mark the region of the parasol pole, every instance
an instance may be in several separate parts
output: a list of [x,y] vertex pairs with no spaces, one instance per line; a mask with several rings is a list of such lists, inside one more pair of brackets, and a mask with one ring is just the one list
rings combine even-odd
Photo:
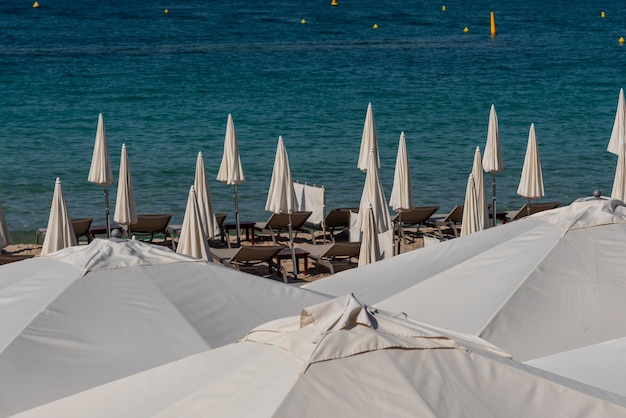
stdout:
[[289,212],[288,217],[288,222],[289,240],[290,244],[292,261],[293,265],[294,277],[297,278],[298,272],[298,266],[296,257],[295,253],[295,249],[293,237],[292,224],[292,214],[293,213]]
[[234,184],[234,200],[235,210],[236,232],[237,236],[236,238],[238,247],[241,243],[240,236],[240,221],[239,217],[238,200],[237,186],[238,185]]
[[106,222],[106,226],[107,238],[110,238],[111,234],[110,216],[109,203],[108,188],[105,184],[104,188],[105,208]]
[[494,171],[492,174],[492,223],[495,228],[496,225],[496,175]]
[[529,197],[528,201],[527,212],[527,216],[530,216],[531,214],[531,200]]

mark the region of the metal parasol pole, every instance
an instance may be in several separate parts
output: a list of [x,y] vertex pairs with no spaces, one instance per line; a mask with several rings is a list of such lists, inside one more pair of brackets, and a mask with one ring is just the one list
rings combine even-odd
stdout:
[[492,212],[493,210],[492,219],[492,223],[495,228],[496,224],[496,175],[494,171],[492,174]]
[[238,201],[237,186],[238,185],[234,184],[234,198],[235,210],[236,232],[236,236],[237,244],[239,247],[241,243],[240,236],[240,221],[239,216]]
[[105,184],[104,188],[105,206],[106,222],[106,226],[107,238],[110,238],[111,234],[110,216],[109,203],[108,192],[108,188]]
[[289,212],[288,217],[288,221],[289,239],[290,243],[292,260],[295,278],[297,278],[298,272],[298,266],[296,257],[293,237],[292,226],[292,216],[291,212]]

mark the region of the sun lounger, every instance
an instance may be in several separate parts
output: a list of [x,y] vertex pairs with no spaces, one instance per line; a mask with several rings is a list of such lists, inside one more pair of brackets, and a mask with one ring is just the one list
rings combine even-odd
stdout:
[[440,219],[436,219],[436,225],[441,236],[443,238],[450,236],[450,230],[454,238],[460,236],[460,229],[463,217],[463,213],[464,205],[456,205],[449,213],[445,215]]
[[[78,218],[76,219],[71,219],[72,226],[74,233],[76,237],[77,243],[81,237],[85,237],[88,243],[92,241],[92,237],[90,233],[90,229],[92,222],[92,218]],[[38,228],[36,232],[36,244],[40,244],[39,243],[40,238],[43,243],[47,229],[48,228]]]
[[286,271],[283,267],[274,262],[273,259],[279,251],[286,247],[275,245],[261,245],[257,246],[243,245],[238,248],[223,248],[211,249],[212,255],[215,261],[239,270],[253,268],[263,264],[267,264],[270,276],[273,272],[273,268],[282,275],[284,281],[288,282]]
[[167,238],[167,227],[171,218],[172,214],[137,214],[137,223],[130,225],[131,234],[137,238],[145,237],[149,237],[148,241],[152,243],[156,234],[162,234]]
[[392,220],[399,237],[404,240],[404,230],[409,227],[416,227],[416,234],[418,234],[421,225],[427,223],[440,207],[438,206],[420,206],[407,211],[403,211],[395,215]]
[[315,245],[304,245],[300,248],[309,252],[308,257],[316,263],[328,269],[332,275],[335,273],[335,264],[350,265],[352,262],[352,258],[358,258],[360,252],[361,242],[336,242],[334,243]]
[[8,264],[14,262],[20,261],[34,257],[34,255],[30,254],[15,254],[17,255],[9,254],[0,254],[0,265]]
[[[270,217],[267,222],[259,222],[255,223],[255,230],[259,231],[261,234],[265,233],[270,235],[274,244],[277,244],[277,239],[281,232],[287,232],[289,229],[289,214],[278,214],[274,213]],[[292,231],[296,233],[301,230],[304,224],[311,214],[312,212],[307,211],[305,212],[296,212],[291,214]]]
[[350,217],[351,211],[358,211],[358,207],[347,207],[343,208],[333,208],[326,216],[323,225],[313,225],[305,223],[304,228],[306,230],[311,234],[311,241],[315,244],[316,240],[315,233],[320,232],[324,232],[324,243],[326,239],[326,233],[330,234],[331,241],[334,242],[335,235],[349,229],[350,227]]
[[530,204],[530,214],[529,211],[529,207],[528,203],[524,204],[520,209],[516,211],[512,211],[507,213],[507,218],[512,221],[512,220],[516,220],[542,211],[549,210],[557,208],[560,204],[560,202],[536,202]]

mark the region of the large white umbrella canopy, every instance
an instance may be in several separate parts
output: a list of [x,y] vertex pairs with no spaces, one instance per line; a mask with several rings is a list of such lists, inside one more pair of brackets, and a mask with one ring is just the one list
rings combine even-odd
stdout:
[[374,149],[377,170],[380,168],[380,162],[378,148],[376,125],[375,122],[371,102],[368,106],[363,130],[357,167],[362,171],[367,170],[370,150]]
[[189,192],[187,204],[176,252],[180,254],[185,254],[195,258],[199,258],[208,261],[212,261],[211,253],[208,244],[208,240],[205,234],[202,221],[200,215],[200,211],[196,196],[196,193],[192,185]]
[[623,202],[626,200],[626,143],[623,141],[621,141],[619,147],[619,151],[611,196],[611,198],[617,199]]
[[194,187],[198,203],[199,212],[205,234],[207,238],[212,238],[219,234],[220,230],[216,220],[213,208],[209,184],[207,179],[203,155],[202,152],[198,152],[194,183]]
[[[241,339],[251,329],[267,321],[300,312],[301,307],[321,302],[328,298],[278,281],[267,280],[230,268],[174,253],[167,248],[138,241],[112,238],[95,240],[89,245],[74,246],[48,255],[0,266],[0,405],[0,416],[6,416],[163,364]],[[91,415],[96,410],[89,408],[82,412]]]
[[370,205],[374,216],[375,225],[375,229],[379,236],[380,248],[384,259],[393,256],[393,229],[391,219],[379,175],[379,171],[376,162],[376,157],[374,151],[370,149],[370,157],[363,190],[359,206],[358,223],[359,230],[363,232],[365,228],[365,219],[369,212]]
[[473,176],[471,173],[468,178],[465,198],[461,229],[461,236],[469,235],[480,230],[480,219],[479,208],[477,198],[477,193]]
[[400,136],[395,168],[393,184],[389,204],[395,212],[400,212],[413,209],[415,207],[413,199],[413,195],[410,170],[408,160],[408,156],[405,135],[403,131]]
[[523,166],[519,185],[517,190],[517,194],[528,199],[529,203],[529,213],[530,211],[530,200],[535,199],[541,199],[544,195],[544,189],[541,165],[536,136],[534,122],[530,127],[526,153]]
[[114,179],[111,168],[108,149],[108,142],[102,114],[99,114],[97,129],[88,180],[90,182],[104,187],[105,209],[107,236],[110,236],[110,223],[109,208],[108,187],[114,183]]
[[237,184],[245,182],[245,178],[242,167],[239,152],[237,139],[233,119],[231,113],[228,116],[224,142],[223,154],[219,170],[217,176],[217,180],[228,185],[233,185],[233,192],[235,211],[235,216],[237,239],[237,243],[240,244],[240,226],[238,202]]
[[12,243],[9,231],[7,226],[5,217],[1,201],[0,202],[0,249],[1,249]]
[[64,248],[77,245],[76,239],[64,196],[60,179],[56,178],[49,218],[48,223],[41,251],[41,255],[55,252]]
[[474,183],[476,190],[479,218],[478,217],[479,226],[478,230],[482,230],[488,227],[489,219],[487,197],[484,182],[484,173],[482,163],[482,158],[480,148],[476,147],[472,169],[472,175],[474,179]]
[[500,138],[497,114],[494,106],[492,103],[490,111],[486,144],[483,159],[483,168],[485,172],[492,173],[492,209],[493,213],[492,218],[494,227],[496,223],[496,173],[503,171],[504,167],[502,159],[500,143]]
[[620,89],[620,94],[619,92],[616,114],[612,131],[609,142],[607,148],[608,151],[614,154],[619,154],[619,145],[621,141],[626,141],[626,104],[623,89]]
[[297,211],[298,204],[294,187],[287,153],[282,136],[279,136],[271,180],[266,203],[265,210],[278,214],[283,213],[289,214],[289,238],[292,255],[292,261],[294,268],[294,273],[297,274],[298,267],[295,252],[291,219],[291,214]]
[[123,225],[127,225],[129,234],[131,224],[137,223],[137,214],[135,204],[135,199],[130,166],[127,149],[124,143],[121,150],[119,178],[114,217],[114,221]]
[[433,246],[410,252],[357,269],[347,270],[306,285],[309,289],[336,296],[352,291],[360,299],[383,309],[405,312],[409,317],[449,329],[479,336],[510,352],[518,359],[523,361],[626,336],[626,288],[623,284],[626,262],[626,204],[614,199],[592,198],[579,200],[568,206],[534,214],[523,219]]
[[370,205],[367,209],[367,214],[365,217],[365,223],[363,229],[363,234],[359,256],[358,263],[359,267],[378,261],[382,259],[378,237],[378,234],[375,228],[375,221],[372,207]]
[[407,322],[370,309],[349,296],[303,309],[300,315],[268,323],[253,330],[240,342],[192,356],[76,395],[25,413],[21,417],[83,417],[88,410],[91,417],[127,417],[148,416],[171,417],[212,416],[247,417],[323,417],[340,416],[365,418],[387,416],[444,417],[555,417],[623,416],[626,412],[626,398],[560,377],[510,360],[505,353],[482,341]]

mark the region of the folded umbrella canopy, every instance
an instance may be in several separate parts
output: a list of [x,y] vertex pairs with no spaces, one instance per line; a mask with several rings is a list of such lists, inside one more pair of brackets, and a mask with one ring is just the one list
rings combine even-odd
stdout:
[[463,213],[461,229],[461,237],[479,231],[480,222],[479,205],[478,207],[477,193],[473,176],[471,173],[468,177]]
[[619,92],[616,114],[612,131],[607,148],[608,151],[614,154],[619,154],[619,146],[622,141],[626,141],[626,103],[623,89],[620,89],[620,94]]
[[[399,227],[401,231],[402,216],[402,212],[410,210],[414,208],[413,196],[410,169],[408,161],[408,157],[405,134],[401,131],[394,175],[394,179],[389,204],[395,212],[399,212],[398,219]],[[398,253],[400,253],[400,247],[402,239],[398,239]]]
[[541,165],[536,136],[534,122],[530,127],[526,153],[519,185],[517,190],[517,194],[528,199],[528,216],[531,212],[531,199],[541,199],[544,195],[544,189]]
[[292,254],[292,260],[294,268],[294,275],[298,273],[297,269],[298,267],[295,252],[295,248],[293,240],[293,236],[291,215],[298,210],[298,204],[294,187],[287,153],[282,136],[279,136],[271,180],[266,203],[265,210],[278,214],[285,213],[289,215],[288,228],[290,246]]
[[370,207],[374,217],[374,228],[379,237],[380,250],[383,258],[388,258],[393,256],[393,228],[386,200],[380,179],[379,171],[376,165],[376,158],[373,149],[370,152],[370,157],[363,190],[360,202],[358,218],[357,222],[359,230],[363,232],[365,228],[366,218],[371,210],[367,209]]
[[245,182],[245,177],[242,168],[239,152],[237,139],[232,116],[230,113],[228,116],[224,143],[223,154],[219,170],[217,176],[217,180],[228,185],[233,185],[234,189],[233,194],[234,198],[235,220],[236,224],[237,244],[240,245],[240,226],[238,202],[237,184]]
[[107,237],[110,237],[110,225],[109,204],[108,187],[114,183],[114,179],[111,168],[108,149],[108,142],[102,114],[99,114],[97,129],[88,180],[90,182],[104,187],[105,210]]
[[7,226],[5,217],[1,201],[0,202],[0,249],[1,249],[12,243],[9,231]]
[[203,224],[200,215],[196,194],[193,186],[191,186],[187,202],[186,209],[180,234],[176,252],[180,254],[185,254],[197,258],[203,259],[207,261],[212,261],[211,253],[208,245],[208,241],[204,231]]
[[116,203],[114,217],[114,221],[122,225],[125,225],[127,229],[127,235],[131,237],[131,224],[137,223],[137,214],[135,204],[135,199],[130,166],[126,145],[122,144],[120,163],[119,179],[117,191]]
[[619,151],[617,163],[615,173],[613,186],[611,196],[611,198],[618,199],[624,202],[626,199],[626,143],[623,141],[621,141],[619,147]]
[[196,167],[194,183],[194,188],[198,203],[199,213],[205,234],[207,238],[212,238],[219,234],[219,227],[217,223],[213,208],[209,184],[207,179],[203,155],[202,152],[198,152],[196,163]]
[[77,245],[76,239],[64,196],[60,179],[56,178],[53,196],[48,223],[41,251],[41,255],[45,255],[49,253],[55,252],[64,248]]
[[478,230],[482,230],[488,227],[489,219],[487,196],[484,183],[484,173],[482,163],[482,158],[480,148],[477,146],[475,151],[472,169],[472,174],[476,191],[479,217],[478,218]]
[[357,167],[362,171],[366,171],[368,168],[369,153],[373,148],[375,156],[377,169],[380,169],[380,163],[378,147],[376,126],[371,103],[369,103],[368,106],[363,130]]
[[495,107],[492,103],[490,111],[487,136],[487,140],[482,164],[485,172],[492,173],[492,218],[493,226],[496,226],[496,173],[503,171],[504,167],[502,159],[500,144],[500,138],[497,115],[496,112]]

